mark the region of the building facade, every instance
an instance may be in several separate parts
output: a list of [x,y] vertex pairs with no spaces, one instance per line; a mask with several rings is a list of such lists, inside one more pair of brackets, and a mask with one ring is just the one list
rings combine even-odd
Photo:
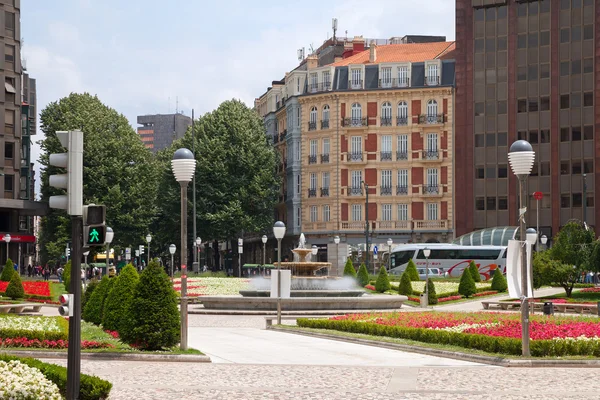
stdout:
[[146,148],[150,149],[155,153],[168,147],[177,139],[182,138],[187,130],[192,124],[191,118],[179,113],[174,114],[161,114],[138,116],[137,123],[142,126],[137,128],[137,132]]
[[[456,104],[461,104],[455,110],[456,136],[456,167],[455,184],[462,189],[456,192],[456,229],[457,236],[481,228],[517,224],[518,192],[516,179],[510,170],[507,155],[511,143],[518,139],[526,139],[532,144],[536,157],[533,171],[526,185],[527,225],[535,228],[539,216],[540,232],[550,238],[570,219],[577,218],[595,226],[600,219],[599,199],[595,186],[600,184],[600,174],[596,172],[600,158],[600,138],[597,133],[600,128],[600,92],[597,87],[600,80],[600,0],[560,0],[524,1],[456,0]],[[541,192],[543,197],[541,201],[533,200],[533,192]]]

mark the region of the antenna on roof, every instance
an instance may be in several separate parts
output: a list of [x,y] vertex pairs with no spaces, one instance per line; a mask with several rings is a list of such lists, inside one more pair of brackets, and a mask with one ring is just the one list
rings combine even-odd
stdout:
[[338,26],[338,22],[337,18],[332,18],[332,24],[333,34],[333,38],[334,44],[336,41],[336,33]]
[[305,50],[304,46],[303,48],[297,50],[297,53],[298,61],[302,61],[304,58]]
[[179,113],[178,112],[178,96],[176,96],[176,105],[175,114]]

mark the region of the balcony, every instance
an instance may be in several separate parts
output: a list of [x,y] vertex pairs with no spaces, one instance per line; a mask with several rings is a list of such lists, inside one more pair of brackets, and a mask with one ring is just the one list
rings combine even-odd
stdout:
[[403,151],[401,150],[396,152],[396,160],[408,160],[408,153],[407,151]]
[[341,226],[342,224],[342,229],[349,230],[354,230],[365,231],[365,222],[363,221],[354,221],[346,222],[342,221]]
[[329,123],[329,119],[325,120],[321,120],[321,129],[328,129],[330,125]]
[[408,125],[408,117],[406,116],[400,116],[396,118],[396,125],[399,126],[404,126]]
[[363,153],[361,152],[350,152],[352,153],[348,153],[347,156],[348,161],[355,162],[359,162],[363,161]]
[[275,134],[273,137],[273,143],[275,144],[279,143],[280,139],[279,141],[279,134]]
[[308,158],[308,163],[311,164],[316,164],[317,162],[317,156],[315,155],[309,155]]
[[317,122],[315,121],[310,121],[312,122],[308,122],[308,129],[309,131],[313,131],[316,130],[317,126]]
[[379,79],[379,88],[396,88],[409,87],[410,85],[410,79],[408,78],[396,78],[392,79]]
[[308,189],[308,196],[309,198],[313,197],[317,197],[316,196],[317,191],[316,188],[311,188],[313,189]]
[[348,88],[353,89],[362,89],[363,87],[363,80],[349,80],[348,84]]
[[329,154],[322,154],[321,157],[321,163],[328,163],[330,162],[330,158]]
[[448,220],[413,220],[413,228],[415,231],[420,230],[420,231],[429,230],[448,230]]
[[445,115],[443,114],[420,114],[419,117],[419,124],[443,124],[445,121]]
[[324,187],[320,189],[320,193],[321,197],[329,197],[329,187]]
[[362,187],[360,186],[356,186],[358,187],[348,187],[348,194],[351,196],[361,196],[363,192],[362,191]]
[[367,118],[365,117],[363,118],[344,118],[342,121],[342,126],[345,127],[351,127],[349,128],[356,127],[364,127],[368,126]]
[[390,151],[384,151],[380,152],[380,161],[392,161],[392,152]]
[[316,84],[312,83],[308,86],[308,92],[311,93],[317,93],[331,90],[331,82],[326,81],[321,83]]
[[390,117],[381,117],[380,122],[380,126],[392,126],[392,118]]
[[400,185],[399,184],[396,188],[396,195],[408,195],[408,186]]
[[287,129],[284,129],[281,134],[280,136],[280,140],[282,141],[286,138],[287,134]]
[[381,186],[380,189],[380,195],[392,195],[392,186]]
[[425,86],[438,86],[440,83],[440,77],[438,76],[425,76],[424,81]]
[[436,184],[426,184],[428,185],[423,185],[422,190],[422,194],[425,195],[437,195],[440,193],[440,189],[438,185]]
[[422,159],[425,160],[439,160],[439,151],[437,150],[425,150],[423,151],[422,152]]

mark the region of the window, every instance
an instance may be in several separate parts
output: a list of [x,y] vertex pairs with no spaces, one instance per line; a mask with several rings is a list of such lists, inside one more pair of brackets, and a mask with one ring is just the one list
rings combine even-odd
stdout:
[[486,200],[486,209],[489,210],[496,210],[496,197],[487,197]]
[[408,205],[406,204],[398,204],[397,220],[401,221],[405,221],[408,220]]
[[388,88],[392,87],[392,68],[390,67],[382,67],[381,70],[381,79],[380,86],[384,88]]
[[567,76],[569,75],[570,65],[569,61],[564,61],[560,63],[560,76]]
[[526,81],[527,79],[527,68],[525,67],[518,67],[517,70],[517,80],[520,81]]
[[317,186],[317,180],[316,173],[311,173],[310,176],[310,189],[312,190],[316,190]]
[[545,79],[550,77],[550,64],[546,63],[544,64],[540,64],[540,79]]
[[538,142],[538,131],[534,130],[533,130],[529,132],[529,142],[532,144],[537,144]]
[[436,64],[431,64],[427,66],[426,85],[430,86],[439,84],[438,77],[438,65]]
[[538,110],[538,100],[536,99],[529,99],[528,103],[529,105],[529,112],[537,112]]
[[427,220],[438,220],[438,204],[436,203],[428,203],[427,206]]
[[485,209],[485,199],[482,197],[476,197],[475,202],[475,206],[476,210],[480,211],[484,211]]
[[572,174],[575,175],[579,175],[582,173],[582,169],[581,162],[579,161],[572,161]]
[[15,111],[13,110],[5,110],[5,134],[14,134],[15,130],[14,125],[15,115]]
[[408,135],[398,135],[397,138],[397,151],[402,157],[407,158],[408,148]]
[[486,147],[495,147],[495,133],[489,133],[487,134],[486,135]]
[[484,147],[485,145],[485,139],[483,134],[476,134],[475,137],[475,147]]
[[392,186],[392,171],[390,170],[382,170],[381,173],[381,186],[387,188],[391,188]]
[[296,126],[299,127],[301,126],[301,117],[300,108],[297,108],[296,111],[296,122],[297,122]]
[[506,146],[507,144],[507,136],[506,132],[501,132],[497,133],[497,145],[500,146]]
[[301,192],[301,177],[300,175],[296,175],[296,194],[298,194],[298,196]]
[[297,77],[297,88],[296,93],[299,94],[300,92],[300,79],[301,78]]
[[392,136],[390,135],[383,135],[381,138],[381,152],[384,153],[388,154],[389,152],[389,157],[391,160],[392,144]]
[[427,186],[432,187],[437,187],[438,185],[438,170],[435,168],[428,168],[426,174],[426,182]]
[[426,150],[430,152],[437,152],[438,150],[438,135],[435,133],[428,133],[427,136],[426,147],[427,145]]
[[568,175],[570,172],[570,162],[568,161],[562,161],[560,165],[561,170],[560,173],[562,175]]
[[359,171],[352,171],[351,176],[351,182],[352,188],[356,189],[360,189],[362,186],[362,171],[358,170]]
[[427,123],[436,123],[437,121],[438,108],[437,101],[433,100],[429,100],[427,104]]
[[587,58],[583,60],[583,73],[589,73],[593,72],[593,59],[589,58]]
[[585,92],[583,95],[583,106],[585,107],[589,107],[593,106],[593,92]]
[[572,141],[581,141],[582,137],[581,132],[581,127],[572,127],[571,132],[572,135],[571,138]]
[[572,108],[576,108],[581,107],[581,93],[572,93],[570,96],[570,107]]
[[5,175],[4,178],[4,188],[5,192],[12,192],[14,189],[14,175]]
[[14,157],[14,143],[12,142],[5,142],[5,159],[13,159]]
[[593,39],[594,35],[593,25],[585,25],[583,29],[583,39],[586,40]]
[[404,188],[408,187],[408,170],[406,169],[399,169],[397,173],[397,185],[400,187],[404,187]]
[[522,113],[527,112],[527,100],[525,99],[518,99],[517,108],[518,113]]
[[584,170],[583,172],[587,174],[593,172],[593,160],[584,160],[583,162]]
[[538,32],[533,32],[528,34],[528,47],[537,47],[538,45]]
[[318,142],[316,139],[312,139],[311,141],[310,139],[310,147],[309,149],[310,153],[310,157],[316,157],[317,154]]
[[550,143],[550,131],[548,130],[540,130],[540,143]]
[[310,222],[317,222],[318,218],[318,210],[317,206],[311,206],[310,209]]
[[546,111],[550,110],[550,101],[549,97],[541,97],[540,100],[540,111]]
[[398,67],[398,86],[400,87],[404,87],[409,86],[409,70],[408,66],[400,66],[402,67]]
[[381,125],[391,125],[392,115],[392,106],[390,102],[385,102],[382,104],[381,111]]
[[570,29],[568,28],[564,28],[560,30],[560,43],[568,43],[570,39]]
[[330,206],[328,205],[324,205],[323,208],[323,221],[325,222],[329,222],[330,220]]
[[572,193],[572,202],[571,206],[574,207],[582,207],[582,194],[580,193]]
[[330,76],[330,71],[323,71],[322,75],[323,89],[325,90],[329,90],[330,88],[331,81]]
[[362,89],[362,70],[359,68],[353,68],[351,71],[351,89]]
[[503,115],[507,113],[507,102],[505,101],[498,101],[497,106],[498,107],[497,112],[498,115]]
[[398,103],[397,110],[398,118],[408,119],[408,106],[407,102],[403,101],[402,101]]
[[580,42],[581,40],[581,27],[579,26],[573,26],[571,29],[571,41],[574,42]]
[[15,51],[15,46],[7,45],[5,45],[5,64],[6,62],[5,69],[7,70],[14,71]]
[[486,177],[489,178],[496,178],[496,167],[494,166],[487,166],[486,169]]
[[323,172],[322,175],[322,187],[325,188],[329,188],[330,184],[330,172]]
[[498,165],[498,178],[507,178],[508,174],[508,172],[507,165],[503,164],[499,164],[501,165]]
[[584,140],[593,140],[593,126],[585,126],[584,129]]
[[301,223],[302,215],[301,209],[302,208],[298,207],[296,209],[296,225],[297,227],[301,227]]
[[527,140],[527,131],[518,131],[517,134],[517,139],[520,140]]
[[508,202],[506,197],[498,197],[498,210],[507,210],[508,208]]
[[330,151],[330,139],[328,138],[324,138],[323,141],[323,154],[325,155],[329,155]]
[[351,125],[354,126],[360,126],[362,123],[362,109],[360,104],[358,103],[354,103],[351,108]]
[[550,32],[548,31],[542,31],[544,32],[540,32],[540,46],[545,46],[550,44]]
[[324,105],[322,115],[323,121],[327,121],[327,127],[328,129],[329,125],[328,123],[330,118],[330,109],[329,105]]
[[382,207],[382,220],[385,221],[391,221],[392,219],[392,204],[383,204]]
[[301,159],[301,152],[300,145],[299,143],[294,146],[295,148],[296,161],[300,161]]
[[572,60],[571,65],[571,74],[576,75],[581,74],[581,70],[582,66],[581,60]]
[[358,136],[352,136],[351,139],[351,153],[354,154],[362,154],[362,137]]
[[310,91],[312,92],[316,92],[318,89],[318,74],[316,73],[311,73],[310,76]]
[[312,107],[309,116],[309,120],[310,124],[315,124],[316,126],[317,118],[317,109],[316,107]]
[[484,168],[482,167],[477,167],[475,170],[475,175],[476,179],[484,179],[485,177]]
[[352,213],[352,220],[355,221],[362,221],[362,205],[360,204],[352,204],[352,209],[351,207]]
[[563,142],[568,142],[570,139],[570,135],[569,128],[561,128],[560,131],[560,141]]
[[525,49],[527,44],[527,36],[524,34],[519,34],[517,38],[517,48],[520,49]]
[[568,94],[566,95],[561,95],[560,98],[560,108],[563,109],[568,109],[569,107],[569,101],[570,99]]
[[570,195],[566,194],[562,195],[561,194],[560,200],[561,208],[569,208],[570,206]]
[[5,11],[5,35],[9,37],[14,39],[15,23],[15,14],[7,11]]

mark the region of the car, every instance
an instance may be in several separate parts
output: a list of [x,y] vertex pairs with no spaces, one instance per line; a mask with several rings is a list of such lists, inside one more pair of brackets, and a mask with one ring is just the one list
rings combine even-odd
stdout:
[[[432,278],[437,278],[444,277],[444,275],[439,268],[429,268],[429,277]],[[426,269],[424,268],[417,268],[417,271],[419,275],[420,280],[425,280],[426,278]]]

